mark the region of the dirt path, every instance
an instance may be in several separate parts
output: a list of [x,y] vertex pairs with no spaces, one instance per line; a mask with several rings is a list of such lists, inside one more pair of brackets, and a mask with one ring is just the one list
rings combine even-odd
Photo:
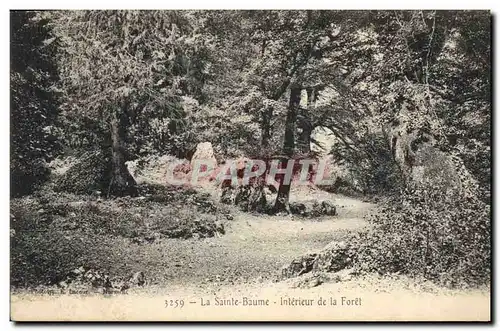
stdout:
[[333,240],[341,240],[348,230],[360,229],[368,224],[362,217],[373,205],[345,198],[343,202],[344,209],[340,208],[338,216],[321,218],[321,221],[288,216],[274,217],[237,212],[234,220],[227,225],[227,232],[224,236],[199,240],[195,239],[186,240],[168,239],[153,244],[148,247],[143,246],[131,247],[130,256],[143,256],[152,266],[155,262],[161,264],[161,268],[151,267],[161,275],[151,275],[156,279],[153,285],[172,284],[197,284],[201,287],[214,284],[233,284],[255,282],[275,279],[284,264],[305,253],[319,250]]
[[[338,207],[338,216],[312,220],[290,217],[273,217],[236,213],[224,236],[200,240],[193,239],[187,240],[176,239],[162,240],[149,245],[121,244],[129,250],[123,258],[125,262],[142,266],[148,278],[152,280],[146,287],[109,297],[94,294],[86,295],[44,295],[21,292],[11,296],[11,312],[13,320],[205,320],[429,320],[490,320],[489,290],[454,292],[403,279],[364,278],[336,283],[325,283],[313,288],[295,288],[293,279],[282,282],[274,282],[282,266],[298,256],[310,251],[317,251],[333,240],[342,238],[346,231],[359,229],[369,224],[362,218],[374,209],[374,205],[353,199],[328,194],[325,198],[333,199]],[[183,308],[165,307],[165,301],[174,303],[182,300]],[[238,299],[238,304],[216,306],[216,299],[233,303]],[[250,302],[266,304],[250,306],[244,303]],[[289,300],[294,298],[298,300],[294,306]],[[312,303],[305,307],[299,303]]]

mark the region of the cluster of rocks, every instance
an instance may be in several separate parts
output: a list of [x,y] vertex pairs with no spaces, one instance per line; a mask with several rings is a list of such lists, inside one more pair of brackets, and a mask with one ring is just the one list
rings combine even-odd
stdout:
[[[181,187],[159,187],[153,188],[145,186],[141,186],[138,190],[144,195],[143,202],[154,202],[171,205],[186,205],[193,206],[198,212],[215,215],[216,214],[228,214],[229,210],[224,206],[215,202],[209,193],[202,193],[192,189],[188,189]],[[120,198],[114,200],[117,202]]]
[[111,277],[105,272],[98,270],[81,266],[69,272],[61,281],[57,282],[57,286],[63,291],[76,294],[79,293],[85,294],[90,292],[107,293],[124,293],[129,289],[135,287],[140,287],[146,285],[146,277],[142,271],[137,272],[127,277]]
[[[222,192],[220,202],[238,206],[244,212],[253,211],[263,213],[272,213],[273,203],[275,196],[273,190],[265,186],[249,185],[241,185],[237,187],[233,187],[229,186],[222,188]],[[315,201],[297,202],[289,202],[289,212],[294,215],[305,217],[316,218],[322,216],[337,216],[337,211],[335,206],[332,201],[326,200],[321,201],[313,200]]]
[[306,217],[319,217],[324,215],[327,216],[336,216],[336,208],[332,202],[327,200],[319,202],[314,200],[312,203],[296,202],[290,202],[290,212],[295,215]]
[[[158,241],[164,238],[168,238],[191,239],[189,238],[199,239],[215,237],[219,237],[225,234],[225,227],[223,222],[216,216],[208,215],[208,216],[194,220],[189,226],[177,226],[156,231],[152,231],[145,234],[139,234],[131,239],[133,243],[140,244],[150,244],[156,241]],[[226,215],[226,219],[232,219],[232,215]]]
[[[242,211],[249,212],[272,213],[273,203],[277,192],[277,188],[271,185],[267,185],[261,180],[258,179],[245,185],[241,183],[235,185],[229,180],[221,183],[221,190],[220,203],[238,206]],[[336,209],[332,202],[326,201],[315,201],[311,203],[297,202],[290,203],[290,214],[299,215],[305,217],[336,216]],[[212,145],[208,142],[204,142],[197,145],[196,150],[191,159],[191,167],[197,161],[208,160],[217,166],[217,162]],[[232,162],[236,162],[237,175],[240,182],[246,168],[248,159],[242,157]],[[210,206],[205,207],[210,208]]]
[[183,228],[175,228],[162,230],[161,233],[164,236],[168,238],[181,238],[185,239],[192,238],[199,239],[201,238],[218,237],[225,234],[225,230],[224,225],[217,217],[206,217],[208,218],[198,219],[193,222],[192,226]]
[[220,202],[225,204],[236,205],[243,211],[254,211],[262,213],[269,211],[270,207],[268,203],[268,190],[266,187],[257,185],[241,185],[237,187],[227,186],[222,188],[222,192]]
[[343,270],[350,269],[354,266],[356,251],[355,247],[345,242],[333,242],[328,245],[319,253],[311,253],[294,259],[291,263],[284,266],[281,271],[281,278],[284,279],[298,277],[308,273],[317,274],[339,272]]

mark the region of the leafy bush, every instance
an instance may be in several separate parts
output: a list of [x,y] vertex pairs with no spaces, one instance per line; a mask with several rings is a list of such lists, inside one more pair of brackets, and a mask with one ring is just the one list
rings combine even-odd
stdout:
[[473,199],[465,197],[455,192],[445,191],[440,187],[429,187],[425,189],[409,189],[398,200],[389,204],[378,214],[373,216],[374,228],[355,236],[359,246],[358,255],[358,268],[367,271],[376,271],[380,273],[402,273],[435,281],[451,287],[477,285],[488,281],[490,276],[490,255],[491,251],[490,234],[490,206]]
[[[68,272],[81,266],[108,271],[116,269],[119,261],[123,261],[123,253],[115,247],[123,248],[135,244],[147,244],[165,238],[205,238],[225,234],[224,220],[220,220],[215,214],[228,214],[228,210],[212,201],[209,195],[200,194],[193,190],[142,185],[138,188],[143,196],[139,198],[98,199],[94,197],[40,191],[35,195],[12,200],[10,208],[11,216],[11,281],[14,286],[31,286],[51,284],[64,278]],[[115,271],[112,275],[117,276],[122,271]]]
[[491,216],[490,205],[481,200],[481,193],[475,180],[462,166],[459,158],[452,157],[432,145],[422,145],[414,153],[413,166],[407,175],[404,189],[385,198],[380,208],[370,219],[373,226],[361,232],[352,234],[349,241],[357,251],[354,265],[361,271],[385,274],[399,273],[418,279],[427,279],[451,287],[461,287],[481,285],[489,281],[491,270]]
[[336,174],[337,179],[333,186],[327,189],[336,192],[351,195],[361,194],[364,195],[389,195],[398,191],[403,185],[403,179],[401,173],[388,145],[387,141],[381,133],[370,133],[362,137],[355,150],[348,148],[341,144],[337,144],[333,146],[332,151],[333,160],[344,170]]
[[417,278],[422,277],[451,287],[477,285],[488,281],[490,274],[490,233],[491,229],[490,214],[490,206],[479,199],[475,183],[459,170],[451,157],[431,146],[423,146],[415,155],[415,168],[412,173],[412,180],[402,192],[388,200],[380,212],[372,216],[373,228],[366,232],[358,235],[358,265],[361,269],[383,273],[403,273]]
[[141,110],[142,111],[133,118],[132,124],[128,129],[128,139],[127,143],[130,151],[135,157],[140,157],[161,156],[167,154],[182,158],[186,157],[190,150],[196,146],[196,132],[193,131],[192,114],[198,107],[196,100],[189,98],[171,97],[164,100],[159,100]]
[[54,132],[54,126],[58,112],[58,99],[52,87],[57,77],[56,70],[53,59],[58,44],[52,38],[52,32],[48,21],[41,18],[38,13],[31,11],[11,11],[11,32],[10,103],[11,142],[10,149],[11,197],[20,196],[31,193],[48,178],[49,172],[46,166],[46,162],[50,161],[58,151],[58,146]]
[[11,191],[11,195],[15,197],[31,193],[47,180],[50,175],[50,171],[42,159],[26,160],[21,160],[21,158],[17,161],[11,159],[10,170]]
[[54,186],[55,191],[64,191],[79,194],[93,194],[96,190],[106,194],[109,185],[111,170],[110,152],[105,150],[104,151],[90,152],[85,153],[80,159],[55,181]]

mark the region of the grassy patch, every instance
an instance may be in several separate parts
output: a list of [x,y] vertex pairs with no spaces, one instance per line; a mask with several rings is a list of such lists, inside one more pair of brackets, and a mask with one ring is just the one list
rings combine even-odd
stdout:
[[[133,268],[123,267],[120,262],[130,253],[127,246],[148,244],[167,238],[203,238],[224,235],[224,223],[230,218],[228,208],[212,201],[209,196],[194,191],[180,190],[176,188],[142,186],[140,189],[141,195],[136,198],[102,199],[97,197],[42,191],[35,195],[11,200],[11,285],[25,287],[58,282],[71,270],[83,266],[116,274],[133,272]],[[116,266],[122,266],[120,271]]]

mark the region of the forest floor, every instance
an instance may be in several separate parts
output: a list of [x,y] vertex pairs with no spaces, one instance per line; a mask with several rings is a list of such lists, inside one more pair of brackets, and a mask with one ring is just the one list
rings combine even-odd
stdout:
[[[12,317],[17,320],[30,319],[50,320],[55,319],[86,320],[90,319],[187,320],[254,319],[265,320],[290,320],[303,319],[336,320],[362,319],[369,320],[423,320],[427,319],[458,320],[488,320],[490,296],[488,288],[463,291],[444,289],[427,282],[419,282],[403,277],[364,276],[341,282],[326,282],[314,288],[301,288],[294,279],[279,282],[280,268],[297,257],[309,252],[319,251],[332,240],[342,240],[346,232],[369,226],[364,216],[376,210],[376,205],[359,200],[320,191],[305,194],[294,192],[293,199],[328,198],[338,206],[338,215],[314,220],[290,216],[273,216],[255,215],[233,210],[234,219],[226,224],[226,235],[201,239],[183,239],[167,238],[148,244],[137,244],[123,238],[112,239],[95,236],[93,241],[106,240],[107,252],[101,251],[102,257],[108,259],[109,266],[126,265],[128,270],[144,272],[148,281],[145,287],[132,289],[126,294],[117,294],[104,299],[101,295],[48,295],[20,288],[14,289],[11,299]],[[271,299],[272,310],[267,307],[238,308],[234,306],[213,308],[215,297],[220,298],[239,298],[241,304],[242,297]],[[281,300],[289,297],[297,297],[314,300],[314,307],[284,306]],[[183,300],[185,308],[165,308],[165,300]],[[327,308],[316,305],[320,297],[335,301],[338,305]],[[201,304],[212,300],[212,310]],[[347,305],[348,300],[354,303],[357,297],[361,305]]]

